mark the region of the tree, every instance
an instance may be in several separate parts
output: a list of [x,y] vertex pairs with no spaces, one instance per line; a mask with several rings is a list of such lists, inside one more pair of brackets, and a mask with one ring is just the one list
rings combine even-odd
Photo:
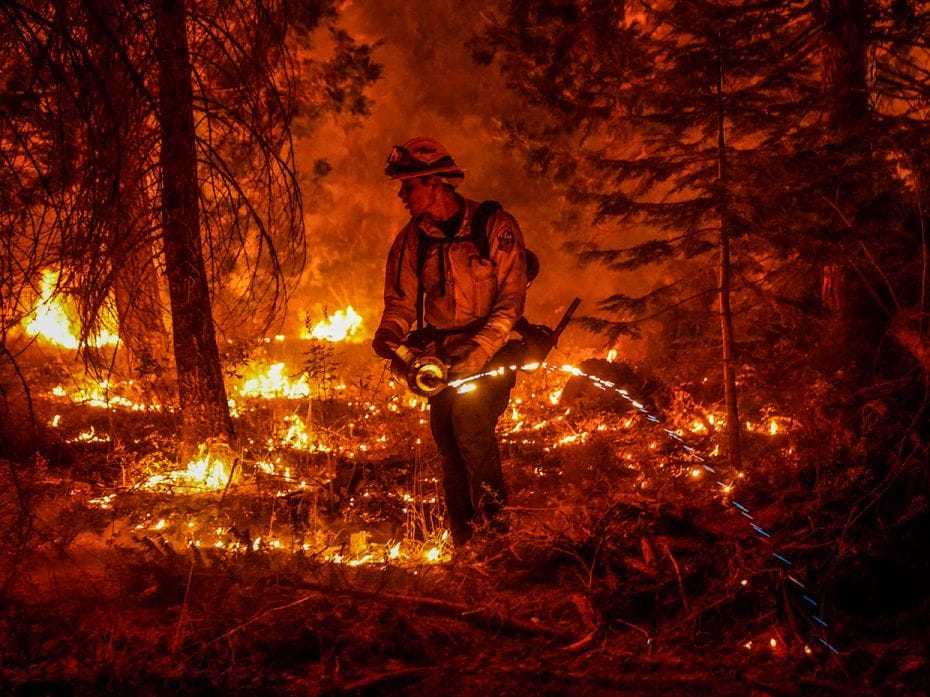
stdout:
[[[890,331],[919,364],[926,365],[925,311],[928,255],[921,183],[926,181],[928,121],[928,10],[924,3],[827,0],[821,3],[661,2],[640,4],[513,0],[475,48],[478,60],[496,63],[527,100],[533,116],[505,119],[505,130],[533,168],[552,174],[576,203],[591,210],[597,236],[574,245],[581,259],[651,280],[652,288],[617,291],[600,302],[606,315],[588,322],[609,337],[638,333],[651,321],[654,354],[698,388],[704,371],[710,292],[717,293],[722,330],[715,350],[729,346],[724,302],[729,295],[733,322],[733,357],[744,382],[766,390],[742,391],[741,397],[818,411],[808,388],[841,384],[852,409],[862,386],[907,374],[913,365],[899,359],[884,338]],[[712,284],[709,254],[718,252],[718,280]],[[735,382],[725,371],[720,397]],[[839,316],[843,332],[831,330]]]
[[909,351],[922,330],[926,291],[927,248],[920,182],[925,181],[930,99],[927,34],[930,29],[930,7],[905,0],[872,3],[865,0],[830,0],[822,3],[823,48],[822,77],[831,129],[824,141],[824,175],[829,177],[829,186],[819,187],[833,217],[828,221],[839,241],[832,255],[825,257],[825,287],[833,291],[826,304],[833,315],[834,342],[863,358],[854,371],[867,375],[876,363],[874,353],[865,347],[879,343],[889,328]]
[[[786,230],[770,226],[773,215],[780,221],[796,189],[775,187],[772,175],[793,153],[786,142],[805,139],[803,120],[813,98],[810,30],[802,23],[807,5],[800,3],[680,2],[646,4],[641,15],[628,15],[625,3],[510,2],[507,12],[478,47],[480,60],[497,60],[506,74],[529,76],[521,89],[547,116],[541,129],[527,120],[507,123],[515,141],[525,144],[531,164],[553,173],[576,202],[593,207],[595,223],[616,222],[613,237],[627,244],[576,244],[581,259],[623,272],[659,267],[678,273],[641,294],[614,293],[600,301],[600,307],[617,318],[590,319],[589,324],[611,338],[639,333],[644,321],[690,312],[692,325],[702,328],[687,341],[690,365],[704,365],[694,339],[707,341],[706,316],[715,297],[719,331],[716,348],[722,359],[722,394],[727,413],[729,457],[732,466],[741,467],[736,368],[749,361],[749,340],[775,331],[781,314],[768,311],[786,277],[798,273],[805,263],[786,241]],[[795,291],[800,306],[804,291]]]
[[162,237],[171,307],[172,323],[182,419],[181,443],[188,451],[182,453],[182,460],[192,455],[197,445],[212,437],[222,436],[231,441],[234,435],[216,341],[206,272],[203,259],[198,199],[200,187],[198,182],[191,65],[187,39],[187,20],[184,0],[154,0],[156,51],[159,74],[160,156],[162,211]]
[[[32,208],[44,206],[55,214],[35,225],[35,239],[23,242],[28,252],[62,269],[62,286],[73,293],[81,312],[84,345],[98,324],[110,293],[132,287],[127,269],[156,266],[168,280],[182,416],[182,452],[190,453],[203,438],[232,434],[213,324],[239,321],[260,332],[280,313],[303,265],[305,252],[300,197],[289,130],[297,103],[293,56],[295,41],[335,13],[330,0],[211,3],[158,0],[140,5],[64,0],[47,13],[27,2],[5,3],[2,8],[13,44],[37,76],[34,87],[49,116],[36,124],[34,115],[24,111],[10,115],[9,131],[20,135],[21,158],[7,160],[7,173],[24,164],[43,187]],[[336,70],[331,79],[354,84],[358,79]],[[133,213],[127,230],[112,223],[126,220],[127,200]],[[24,241],[12,225],[9,236]],[[21,284],[35,282],[24,273]],[[43,255],[28,249],[53,250]],[[133,331],[127,322],[120,331]]]

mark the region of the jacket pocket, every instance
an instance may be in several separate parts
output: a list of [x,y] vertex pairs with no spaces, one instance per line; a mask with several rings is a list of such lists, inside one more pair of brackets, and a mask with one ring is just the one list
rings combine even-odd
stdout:
[[464,285],[469,290],[472,297],[465,305],[466,312],[474,319],[486,317],[492,309],[497,293],[497,282],[495,265],[490,261],[476,256],[470,259],[471,264],[470,283]]

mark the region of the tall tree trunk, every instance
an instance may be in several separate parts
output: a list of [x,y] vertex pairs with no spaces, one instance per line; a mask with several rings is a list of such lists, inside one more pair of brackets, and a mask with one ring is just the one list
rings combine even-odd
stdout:
[[850,130],[858,129],[865,125],[869,116],[867,73],[867,54],[868,28],[865,10],[865,0],[822,0],[822,8],[824,25],[823,86],[830,105],[830,122],[840,138],[848,137]]
[[181,414],[181,458],[185,461],[204,440],[217,437],[233,439],[234,433],[225,390],[213,323],[210,297],[201,243],[192,84],[192,74],[187,37],[185,0],[152,0],[156,24],[156,50],[160,73],[159,96],[161,139],[160,157],[162,184],[163,236]]
[[718,108],[717,121],[718,145],[717,156],[718,160],[717,203],[720,231],[718,281],[718,294],[721,329],[724,393],[727,418],[728,462],[736,470],[742,470],[741,441],[741,423],[739,414],[734,351],[734,338],[731,303],[730,219],[729,215],[728,168],[726,130],[725,126],[726,108],[724,89],[724,66],[721,43],[717,43],[718,66],[717,101]]
[[719,299],[722,345],[722,354],[725,402],[727,417],[728,463],[736,470],[742,469],[741,442],[741,424],[739,412],[734,352],[734,337],[730,299],[730,282],[731,272],[729,223],[725,213],[720,219],[719,289]]
[[[871,145],[868,135],[870,116],[867,71],[868,24],[864,0],[820,0],[823,26],[822,88],[826,99],[828,121],[831,127],[829,147],[844,158],[843,173],[836,180],[837,205],[843,218],[843,224],[856,228],[858,224],[858,206],[874,197],[873,169],[871,165]],[[824,331],[824,345],[828,364],[842,365],[856,340],[855,313],[862,310],[856,304],[857,294],[849,265],[845,259],[825,262],[821,267],[821,306],[827,319]]]

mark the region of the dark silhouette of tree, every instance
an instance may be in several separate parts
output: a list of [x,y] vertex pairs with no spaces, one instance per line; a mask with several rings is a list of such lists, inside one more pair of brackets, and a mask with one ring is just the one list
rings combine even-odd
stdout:
[[851,372],[861,382],[874,370],[874,351],[868,348],[881,342],[890,325],[898,339],[916,329],[920,335],[925,302],[927,253],[921,184],[925,180],[928,131],[927,31],[930,27],[930,12],[925,3],[825,0],[820,9],[823,32],[822,77],[830,129],[823,139],[822,177],[816,188],[827,205],[824,227],[837,242],[824,258],[824,304],[829,313],[828,333],[835,353],[840,357],[857,356],[858,360],[840,360],[837,368]]

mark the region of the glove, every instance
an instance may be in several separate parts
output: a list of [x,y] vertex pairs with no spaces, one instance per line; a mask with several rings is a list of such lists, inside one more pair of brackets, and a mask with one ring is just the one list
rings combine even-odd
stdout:
[[480,372],[487,362],[488,357],[484,348],[471,340],[453,350],[450,356],[451,365],[449,371],[449,378],[453,380],[469,377]]
[[401,342],[401,338],[392,331],[385,328],[381,328],[376,331],[371,345],[375,354],[382,358],[391,359],[395,357],[394,350]]

